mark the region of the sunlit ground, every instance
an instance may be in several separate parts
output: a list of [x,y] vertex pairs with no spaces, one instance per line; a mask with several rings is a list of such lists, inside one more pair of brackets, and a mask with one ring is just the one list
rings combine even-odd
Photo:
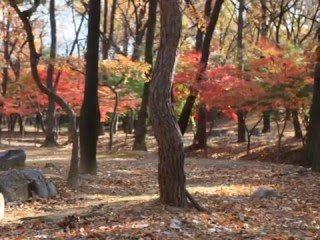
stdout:
[[[27,163],[28,167],[41,168],[46,176],[58,186],[59,197],[48,200],[38,199],[23,203],[7,204],[6,217],[0,224],[0,239],[19,239],[169,239],[290,239],[318,239],[320,230],[320,191],[318,185],[320,178],[319,174],[308,172],[302,175],[295,172],[298,166],[253,161],[216,159],[209,154],[207,158],[201,153],[187,157],[186,166],[187,188],[198,202],[210,210],[212,214],[200,213],[193,208],[181,209],[163,206],[158,201],[157,168],[157,154],[152,152],[156,150],[155,142],[151,137],[148,141],[151,152],[131,152],[132,136],[126,136],[128,141],[124,142],[125,135],[121,134],[116,137],[114,150],[110,152],[105,151],[107,136],[100,137],[99,143],[98,166],[97,176],[81,176],[81,185],[77,191],[66,189],[65,184],[70,156],[70,146],[54,148],[40,148],[41,140],[38,136],[38,144],[32,142],[33,136],[21,139],[17,137],[9,140],[12,145],[8,146],[8,139],[3,139],[2,150],[20,146],[26,150],[28,158]],[[251,194],[260,187],[267,187],[275,189],[282,195],[279,199],[251,199]],[[230,147],[224,156],[228,156],[231,147],[238,152],[246,146],[234,143],[234,138],[229,142]],[[218,137],[210,140],[217,143],[216,149],[219,153]],[[192,135],[187,135],[187,142],[192,139]],[[44,168],[47,163],[54,163],[50,167]],[[262,138],[258,141],[270,141]],[[293,173],[288,175],[281,173]]]

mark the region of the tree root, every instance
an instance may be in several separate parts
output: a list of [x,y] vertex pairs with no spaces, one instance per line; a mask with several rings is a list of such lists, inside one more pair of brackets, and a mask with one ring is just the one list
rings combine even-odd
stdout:
[[208,209],[200,205],[189,192],[190,191],[186,190],[186,194],[187,198],[198,211],[203,212],[210,214],[211,214],[211,211]]

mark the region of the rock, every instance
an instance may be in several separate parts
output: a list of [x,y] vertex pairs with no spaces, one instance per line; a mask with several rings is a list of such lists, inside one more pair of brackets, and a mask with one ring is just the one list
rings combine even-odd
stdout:
[[57,194],[57,190],[55,186],[51,181],[47,181],[47,187],[49,195],[49,197],[55,197]]
[[44,181],[40,181],[32,180],[29,184],[29,191],[32,197],[35,198],[39,197],[42,198],[47,198],[49,197],[49,193],[46,182]]
[[20,172],[24,175],[24,177],[30,181],[44,181],[44,179],[45,179],[41,170],[37,169],[24,169]]
[[4,197],[7,202],[16,201],[24,201],[28,200],[29,196],[28,184],[29,184],[28,180],[26,179],[22,173],[17,170],[9,170],[11,171],[6,171],[1,173],[0,176],[0,193],[1,191]]
[[271,198],[278,198],[280,197],[280,193],[277,191],[273,189],[261,187],[262,188],[258,188],[255,192],[252,193],[251,198],[254,199]]
[[26,169],[19,171],[15,169],[13,170],[7,171],[0,174],[0,192],[2,192],[6,201],[8,202],[17,201],[27,201],[30,197],[35,198],[39,197],[42,198],[46,198],[53,197],[57,195],[57,191],[55,185],[50,181],[46,180],[41,171],[36,169]]
[[2,193],[0,191],[0,219],[4,218],[5,208],[5,203],[4,198]]
[[25,166],[26,154],[24,150],[22,149],[17,149],[13,150],[9,150],[5,152],[0,153],[0,170],[6,170],[18,168],[24,168]]
[[36,197],[45,198],[53,197],[57,195],[57,191],[53,183],[45,179],[45,178],[40,170],[36,169],[25,169],[21,171],[25,177],[29,182],[29,191],[32,197]]

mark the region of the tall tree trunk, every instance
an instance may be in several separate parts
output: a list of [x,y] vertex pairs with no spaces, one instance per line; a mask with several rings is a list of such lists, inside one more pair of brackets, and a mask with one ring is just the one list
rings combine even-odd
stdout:
[[[217,0],[215,3],[213,10],[211,14],[210,20],[206,30],[206,33],[204,38],[200,62],[200,69],[197,77],[197,81],[201,81],[203,73],[205,72],[207,65],[209,57],[210,51],[211,41],[216,24],[218,20],[220,11],[223,3],[225,1],[221,0]],[[197,91],[191,89],[191,93],[190,94],[187,98],[185,105],[184,105],[178,121],[182,134],[184,134],[187,128],[190,116],[196,99],[197,93]]]
[[156,62],[153,71],[150,89],[150,94],[149,98],[150,104],[150,111],[154,133],[159,146],[159,156],[158,175],[160,194],[160,202],[179,207],[186,207],[187,202],[186,191],[186,183],[184,169],[184,153],[182,137],[171,103],[171,93],[174,68],[175,70],[176,54],[180,37],[182,16],[178,0],[160,0],[161,26],[161,31],[160,46]]
[[42,84],[40,76],[38,70],[38,65],[40,57],[39,53],[37,53],[34,38],[33,32],[31,24],[29,20],[31,16],[37,9],[40,4],[40,0],[35,0],[31,8],[22,12],[17,5],[16,0],[9,0],[9,3],[18,15],[23,24],[27,37],[30,53],[30,58],[31,72],[34,80],[38,88],[46,95],[52,97],[57,104],[67,113],[71,121],[70,126],[70,130],[72,142],[72,151],[69,171],[68,176],[68,186],[73,188],[77,187],[78,183],[78,164],[79,160],[78,151],[78,135],[76,127],[76,120],[75,113],[71,107],[57,94],[49,90],[46,86]]
[[[237,37],[237,53],[238,67],[242,72],[243,68],[243,32],[244,22],[243,15],[245,8],[245,0],[239,0],[238,16],[238,20],[237,22],[238,26]],[[246,134],[245,117],[245,113],[242,109],[237,112],[238,120],[238,125],[237,123],[238,129],[238,142],[245,142],[246,140]]]
[[[133,146],[133,150],[141,150],[146,151],[147,149],[145,141],[146,134],[147,130],[146,123],[148,115],[147,110],[148,101],[149,95],[149,84],[147,81],[144,85],[143,92],[141,107],[138,116],[137,124],[135,130],[135,137]],[[149,0],[148,23],[146,35],[145,57],[145,61],[152,66],[153,64],[153,49],[155,33],[156,20],[157,0]],[[151,73],[152,69],[150,69],[149,76]]]
[[108,17],[108,0],[104,0],[103,18],[103,34],[104,38],[102,38],[102,57],[103,59],[107,59],[108,57],[108,47],[106,39],[105,39],[107,35]]
[[310,118],[309,123],[307,131],[306,154],[306,161],[311,164],[314,171],[320,171],[320,146],[319,148],[320,142],[320,27],[318,30],[318,46],[316,51],[317,55],[316,57],[314,77],[313,94],[312,102],[310,110]]
[[[195,47],[196,51],[201,51],[203,46],[203,42],[204,32],[203,26],[198,25],[198,27],[196,37],[196,45]],[[204,15],[207,18],[211,17],[210,16],[211,10],[212,0],[206,0],[205,4]],[[200,24],[199,22],[198,24]]]
[[103,50],[105,51],[103,53],[104,59],[110,58],[110,52],[113,41],[114,35],[115,23],[116,9],[117,4],[117,0],[113,0],[112,6],[111,7],[110,20],[110,24],[108,38],[105,46]]
[[[9,47],[10,39],[10,35],[11,21],[9,17],[8,17],[6,22],[5,25],[5,38],[3,41],[4,57],[6,61],[5,65],[3,68],[3,76],[1,86],[2,84],[2,93],[4,97],[7,93],[7,88],[10,80],[8,67],[10,64],[10,52]],[[10,15],[9,11],[8,13],[7,12],[8,16]]]
[[137,61],[140,59],[141,53],[140,48],[142,44],[145,31],[145,27],[143,25],[143,20],[146,11],[145,6],[141,6],[140,8],[135,8],[135,19],[136,17],[135,26],[135,41],[133,44],[133,48],[132,61]]
[[[192,146],[192,150],[203,149],[207,148],[207,132],[206,134],[207,112],[205,106],[201,105],[198,110],[198,114],[197,123],[196,133],[194,137]],[[201,50],[203,46],[203,39],[204,33],[202,27],[203,26],[198,26],[198,28],[196,38],[196,51],[201,51]],[[206,0],[204,12],[205,17],[208,18],[210,17],[211,8],[212,0]]]
[[100,33],[99,29],[100,23],[101,0],[90,0],[89,5],[89,12],[87,45],[86,62],[86,70],[85,85],[84,98],[80,113],[80,172],[83,173],[96,174],[97,167],[96,156],[97,141],[99,133],[100,115],[98,97],[98,87],[99,79],[98,72],[99,50],[99,37]]
[[[260,31],[261,35],[260,42],[264,45],[267,41],[269,29],[269,25],[267,21],[267,15],[268,9],[265,0],[260,0],[261,8],[261,24]],[[270,125],[270,111],[263,111],[263,126],[262,133],[270,132],[271,128]],[[261,57],[263,57],[262,55]]]
[[295,138],[303,139],[301,138],[303,138],[303,134],[301,129],[301,125],[300,124],[298,111],[299,111],[298,109],[294,109],[293,111],[292,109],[292,118],[294,129],[295,134]]
[[[56,58],[57,40],[56,33],[56,29],[55,6],[55,0],[50,0],[49,13],[50,16],[51,36],[50,61],[48,65],[47,74],[47,88],[51,91],[55,92],[55,89],[53,85],[54,69],[54,64],[53,62]],[[49,147],[52,146],[57,146],[56,138],[57,134],[56,132],[55,109],[55,104],[54,100],[50,97],[48,97],[48,101],[47,122],[47,126],[45,134],[46,134],[45,139],[43,146]]]

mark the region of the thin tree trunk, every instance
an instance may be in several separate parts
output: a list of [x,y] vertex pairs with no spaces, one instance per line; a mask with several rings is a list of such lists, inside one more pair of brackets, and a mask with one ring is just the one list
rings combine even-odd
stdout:
[[84,98],[81,109],[80,114],[80,173],[96,174],[97,168],[96,154],[97,142],[99,133],[100,119],[100,115],[98,97],[98,89],[99,77],[98,72],[99,50],[99,38],[100,32],[98,27],[100,23],[101,0],[90,0],[89,5],[89,15],[86,60],[86,68],[85,87]]
[[270,117],[271,111],[263,111],[263,126],[262,133],[265,133],[270,132],[271,128],[270,121]]
[[200,106],[198,112],[197,126],[196,133],[194,137],[193,143],[191,149],[194,150],[202,149],[206,149],[207,145],[207,135],[206,131],[207,127],[206,128],[207,118],[207,111],[205,107],[204,106]]
[[295,110],[292,110],[292,118],[294,129],[295,134],[295,138],[303,139],[303,134],[302,132],[300,123],[299,118],[298,110],[297,109],[293,109]]
[[[245,8],[245,0],[239,0],[238,17],[237,26],[238,24],[237,39],[237,53],[238,67],[242,72],[243,68],[243,32],[244,22],[243,15]],[[238,125],[237,123],[238,129],[238,141],[239,143],[247,141],[246,140],[246,135],[245,114],[246,114],[243,110],[239,110],[238,112],[237,110],[238,121]],[[249,138],[247,142],[250,142]]]
[[[268,9],[265,0],[260,0],[261,8],[261,30],[260,28],[261,37],[260,39],[261,43],[266,43],[268,37],[269,27],[267,20],[267,13]],[[271,129],[270,124],[270,111],[263,111],[263,126],[262,133],[265,133],[270,132]],[[261,57],[263,57],[262,55]]]
[[[133,146],[133,150],[141,150],[146,151],[147,149],[146,145],[145,140],[147,129],[146,123],[148,116],[147,110],[149,94],[149,82],[145,82],[143,90],[142,101],[140,110],[138,114],[137,124],[135,130],[135,138]],[[145,61],[152,66],[153,64],[153,49],[155,33],[156,20],[157,0],[150,0],[149,3],[148,23],[146,35],[145,57]],[[149,75],[151,75],[152,68],[150,70]]]
[[[215,3],[213,10],[211,14],[210,20],[206,30],[206,33],[204,38],[201,56],[200,65],[200,69],[197,77],[197,81],[201,81],[203,73],[205,72],[207,65],[209,57],[210,51],[211,41],[216,24],[218,20],[220,11],[223,3],[225,1],[221,0],[217,0]],[[178,123],[181,130],[182,134],[184,134],[187,128],[190,117],[197,95],[197,91],[191,89],[191,92],[189,96],[188,96],[185,104],[180,115]]]
[[105,41],[105,38],[107,35],[108,17],[108,0],[104,0],[104,4],[103,19],[103,35],[104,37],[102,39],[102,57],[103,59],[107,59],[108,57],[108,48],[107,41]]
[[72,152],[69,171],[68,176],[68,186],[73,188],[77,187],[78,183],[78,164],[79,160],[78,151],[78,135],[76,127],[76,121],[75,114],[71,107],[58,95],[51,91],[44,85],[42,84],[40,76],[38,70],[38,64],[40,56],[37,52],[34,40],[34,37],[30,21],[29,22],[30,17],[37,9],[40,4],[40,0],[35,0],[33,6],[29,9],[23,12],[18,7],[15,0],[9,0],[9,4],[11,5],[18,15],[22,22],[27,35],[27,39],[30,51],[30,58],[31,72],[34,80],[40,91],[49,96],[53,98],[56,103],[68,114],[71,121],[70,129],[72,142]]
[[115,102],[114,106],[113,113],[110,125],[109,134],[109,150],[112,150],[113,142],[113,136],[116,130],[117,115],[117,111],[119,100],[119,96],[117,91],[113,89],[111,89],[113,92],[115,96]]
[[[53,62],[56,58],[57,41],[56,32],[55,6],[55,0],[50,0],[49,13],[50,17],[51,35],[50,60],[50,63],[48,64],[47,75],[47,88],[51,91],[55,92],[55,89],[53,85],[54,70],[54,66]],[[46,134],[45,139],[43,146],[49,147],[52,146],[57,146],[58,144],[56,141],[56,136],[57,136],[56,132],[55,109],[55,103],[53,99],[49,97],[48,96],[48,101],[47,122],[47,126],[45,134]]]
[[110,52],[113,40],[114,35],[115,23],[117,0],[113,0],[112,7],[111,5],[110,22],[109,33],[106,45],[104,49],[103,56],[107,58],[104,59],[110,58]]
[[[195,47],[196,51],[201,51],[203,46],[203,41],[204,33],[205,33],[203,28],[204,27],[199,25],[197,30],[196,39],[196,45]],[[205,4],[204,15],[207,18],[211,17],[210,16],[211,10],[212,0],[206,0]],[[199,22],[198,24],[200,24]]]
[[238,143],[245,142],[246,142],[246,132],[245,121],[245,117],[246,113],[242,110],[238,110],[240,111],[237,111],[238,121]]
[[[194,136],[193,143],[191,149],[193,150],[202,149],[206,149],[207,145],[207,135],[206,130],[207,116],[207,112],[205,106],[201,105],[198,110],[197,126],[195,135]],[[201,26],[198,26],[198,29],[196,37],[196,51],[200,51],[203,47],[203,39],[204,33],[202,28],[201,30]],[[209,18],[210,16],[212,0],[206,0],[204,14],[206,18]]]

